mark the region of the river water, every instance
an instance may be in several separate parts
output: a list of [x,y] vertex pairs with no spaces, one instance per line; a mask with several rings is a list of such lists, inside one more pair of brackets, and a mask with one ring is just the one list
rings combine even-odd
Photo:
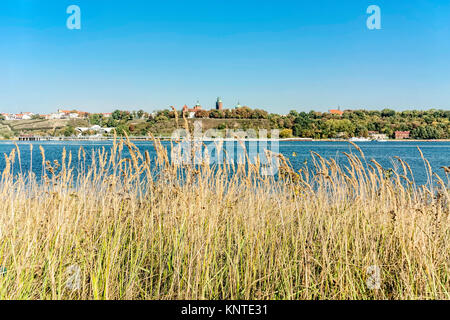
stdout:
[[[358,142],[357,144],[363,151],[368,161],[374,159],[386,168],[398,167],[398,161],[393,158],[397,156],[409,163],[414,175],[417,185],[426,184],[428,179],[424,162],[420,156],[419,147],[435,172],[447,181],[444,171],[441,167],[450,165],[450,142],[389,141],[387,142]],[[39,179],[42,173],[42,160],[39,148],[40,144],[44,147],[47,161],[60,160],[63,148],[68,152],[72,152],[73,164],[77,165],[78,148],[83,147],[89,159],[92,150],[99,150],[103,148],[109,151],[113,143],[109,141],[41,141],[37,142],[18,142],[21,154],[21,170],[28,173],[32,162],[32,169]],[[342,165],[347,164],[347,160],[343,152],[359,154],[357,150],[347,142],[311,141],[280,141],[278,145],[279,152],[286,156],[296,170],[302,168],[306,162],[311,164],[311,151],[316,152],[325,158],[333,158]],[[140,141],[135,143],[141,151],[149,151],[151,157],[156,155],[151,141]],[[14,142],[4,141],[0,143],[0,153],[9,154],[15,147]],[[5,159],[3,155],[0,159],[0,170],[3,171],[5,164]],[[15,172],[21,171],[17,160],[14,168]],[[30,144],[33,144],[32,159],[30,152]],[[165,146],[170,147],[170,142],[162,142]]]

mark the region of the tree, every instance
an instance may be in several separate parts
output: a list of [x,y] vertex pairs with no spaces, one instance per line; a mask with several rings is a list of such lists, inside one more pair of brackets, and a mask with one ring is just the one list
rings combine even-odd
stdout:
[[254,109],[251,113],[250,118],[253,119],[266,119],[268,118],[268,114],[267,111],[259,109]]
[[384,117],[392,117],[396,115],[396,112],[394,110],[388,109],[383,109],[381,112],[381,116]]
[[234,116],[238,119],[249,119],[252,113],[252,111],[250,108],[246,107],[239,107],[241,108],[237,108],[232,111]]
[[292,130],[293,130],[293,135],[297,137],[302,137],[303,131],[302,126],[298,124],[295,124]]
[[361,125],[358,125],[355,130],[355,136],[360,137],[368,137],[369,135],[368,129],[365,127]]
[[294,118],[295,118],[299,117],[299,113],[297,111],[293,110],[292,109],[289,113],[289,115],[293,117]]
[[38,114],[35,114],[31,116],[31,119],[34,120],[40,120],[44,119],[44,117]]
[[103,124],[103,115],[101,114],[92,114],[88,116],[90,117],[89,118],[90,124],[94,125],[98,125],[102,126]]
[[121,112],[120,110],[117,110],[113,111],[111,118],[112,116],[112,119],[117,120],[121,120]]
[[226,109],[224,113],[225,118],[227,119],[231,119],[233,118],[233,114],[231,110],[230,109]]
[[111,119],[110,117],[106,123],[106,126],[109,128],[113,128],[118,126],[119,123],[118,120],[116,120],[111,117]]
[[75,135],[76,131],[74,127],[70,125],[66,126],[63,132],[64,136],[68,137],[73,136]]
[[422,126],[415,129],[411,132],[411,137],[415,139],[441,139],[444,134],[443,130],[439,128],[440,129],[430,126]]
[[127,111],[125,111],[115,110],[112,114],[112,118],[115,120],[120,120],[128,121],[133,120],[133,116],[131,112]]
[[280,134],[280,138],[284,139],[286,138],[290,138],[293,136],[293,132],[292,129],[285,129],[281,130]]
[[225,115],[223,111],[222,110],[218,110],[214,109],[215,110],[211,110],[209,114],[209,117],[213,119],[220,119],[225,117]]
[[123,136],[124,136],[126,132],[127,135],[130,134],[130,131],[128,126],[124,124],[120,124],[120,125],[116,127],[116,131],[118,135]]
[[222,124],[219,124],[217,128],[218,130],[222,130],[226,129],[226,124],[224,123],[220,123]]
[[205,110],[198,110],[197,112],[196,110],[195,117],[198,118],[208,118],[209,116],[209,111]]

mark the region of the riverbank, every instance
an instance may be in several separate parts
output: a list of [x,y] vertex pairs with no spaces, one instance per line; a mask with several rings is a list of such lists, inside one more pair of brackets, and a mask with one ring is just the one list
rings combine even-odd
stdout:
[[[91,137],[88,136],[84,137],[26,137],[24,138],[18,137],[14,139],[0,139],[0,141],[113,141],[115,137]],[[226,141],[272,141],[287,142],[291,141],[296,142],[348,142],[348,139],[323,139],[301,138],[295,138],[273,139],[269,138],[265,139],[247,139],[225,138],[218,138],[219,140]],[[401,139],[397,140],[393,139],[387,139],[389,140],[381,141],[374,140],[366,141],[361,142],[378,142],[382,143],[387,142],[450,142],[450,139]],[[133,141],[152,141],[152,138],[148,136],[138,137],[130,136],[129,139]],[[170,137],[155,137],[162,141],[166,141],[175,140]],[[203,138],[197,141],[216,141],[214,139]],[[356,141],[357,144],[361,141]]]

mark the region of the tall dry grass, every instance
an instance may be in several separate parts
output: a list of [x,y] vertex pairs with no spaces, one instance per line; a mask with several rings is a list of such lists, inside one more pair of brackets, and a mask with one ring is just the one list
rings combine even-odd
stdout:
[[[411,171],[406,163],[399,159],[399,170],[389,175],[377,162],[365,160],[364,154],[347,154],[350,165],[343,169],[333,161],[314,155],[314,172],[304,169],[295,173],[286,158],[281,157],[281,179],[259,176],[258,165],[234,167],[228,164],[213,167],[207,164],[196,167],[182,167],[170,161],[166,149],[156,140],[155,145],[158,157],[152,160],[148,153],[142,154],[129,140],[115,141],[110,152],[99,150],[88,164],[83,148],[77,155],[63,153],[60,162],[48,163],[42,148],[44,181],[39,184],[30,172],[13,173],[12,164],[20,159],[19,148],[8,155],[0,186],[0,285],[0,299],[438,299],[450,299],[450,274],[449,259],[450,245],[448,176],[442,181],[427,167],[428,173],[437,183],[420,188],[415,186]],[[377,266],[381,273],[379,289],[368,288],[369,275],[367,271],[370,266]],[[81,173],[75,175],[71,157],[77,157]],[[123,148],[128,148],[130,156],[123,156]],[[186,177],[180,179],[182,170]]]

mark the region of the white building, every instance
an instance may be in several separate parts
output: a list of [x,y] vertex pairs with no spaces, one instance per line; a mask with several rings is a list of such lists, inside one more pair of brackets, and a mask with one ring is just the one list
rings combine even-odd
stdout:
[[34,114],[30,112],[25,112],[27,113],[13,114],[2,113],[2,115],[5,119],[6,120],[31,120]]
[[51,114],[50,115],[50,119],[62,119],[62,118],[64,114],[60,113],[53,113]]
[[388,138],[387,134],[376,133],[374,132],[369,134],[370,138],[372,138],[374,140],[388,140]]
[[107,134],[111,133],[114,128],[103,128],[98,125],[95,125],[91,127],[77,127],[76,130],[81,134],[84,132],[89,131],[93,131],[99,134]]

